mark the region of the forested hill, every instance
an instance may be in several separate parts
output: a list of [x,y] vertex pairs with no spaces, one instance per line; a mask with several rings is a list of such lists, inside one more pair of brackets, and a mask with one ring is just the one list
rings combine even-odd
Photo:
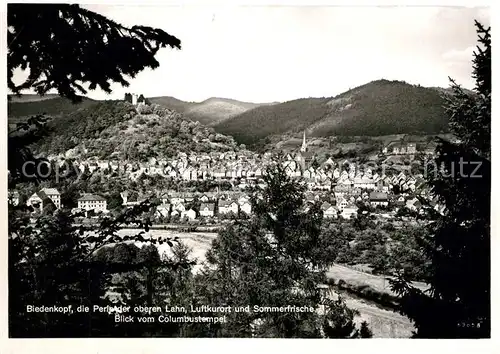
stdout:
[[130,161],[144,161],[154,156],[167,157],[173,156],[180,152],[204,152],[237,150],[238,148],[233,139],[217,133],[212,129],[184,118],[180,113],[156,105],[144,106],[139,107],[137,112],[135,107],[129,103],[120,101],[105,101],[98,102],[87,108],[79,109],[73,112],[56,117],[48,123],[51,133],[35,150],[46,155],[54,155],[69,152],[67,156],[96,156],[103,159],[126,159]]
[[244,102],[232,99],[213,97],[201,102],[188,102],[177,99],[173,97],[166,96],[149,98],[150,102],[159,104],[160,105],[184,114],[184,116],[194,121],[198,121],[203,124],[208,126],[212,126],[219,123],[236,116],[251,109],[262,106],[275,104],[273,103],[258,103]]
[[82,98],[82,102],[76,104],[65,98],[60,97],[56,95],[48,95],[44,96],[32,95],[23,95],[19,97],[13,96],[12,95],[8,104],[8,112],[9,122],[19,121],[24,118],[43,113],[52,116],[57,116],[74,112],[79,109],[91,106],[98,102],[85,97]]
[[446,132],[448,123],[444,108],[443,91],[435,88],[427,88],[398,81],[378,80],[355,88],[332,98],[307,98],[290,101],[279,104],[254,108],[214,126],[217,131],[234,137],[238,142],[251,145],[255,144],[269,136],[294,133],[307,129],[309,134],[313,136],[324,137],[335,135],[353,135],[375,136],[397,134],[432,134]]

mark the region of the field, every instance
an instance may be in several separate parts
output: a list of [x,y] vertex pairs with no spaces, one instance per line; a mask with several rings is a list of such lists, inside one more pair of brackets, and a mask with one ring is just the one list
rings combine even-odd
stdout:
[[[207,252],[211,245],[212,240],[216,238],[217,234],[216,233],[202,232],[186,233],[167,230],[153,230],[144,236],[153,238],[162,237],[169,237],[171,238],[178,237],[184,244],[192,249],[191,257],[195,260],[197,260],[197,264],[194,268],[195,273],[201,268],[205,258],[205,253]],[[171,248],[165,243],[157,246],[160,255],[166,254],[167,255],[171,254]],[[137,234],[142,230],[134,229],[123,229],[118,232],[119,235],[133,235]]]
[[[354,286],[363,286],[363,285],[371,287],[375,291],[392,295],[397,295],[391,291],[388,280],[382,276],[374,275],[359,271],[351,268],[336,264],[330,268],[330,269],[327,273],[328,278],[332,278],[336,280],[343,280],[347,283]],[[425,291],[428,287],[425,283],[415,282],[414,281],[413,285],[418,288]]]

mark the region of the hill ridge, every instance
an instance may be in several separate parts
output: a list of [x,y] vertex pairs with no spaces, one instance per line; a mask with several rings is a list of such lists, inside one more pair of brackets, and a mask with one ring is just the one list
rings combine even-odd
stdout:
[[182,114],[155,104],[136,107],[125,101],[98,101],[87,107],[83,107],[72,112],[54,116],[48,123],[50,134],[37,145],[33,147],[36,154],[51,155],[59,155],[63,154],[70,158],[95,156],[101,159],[112,159],[132,161],[146,161],[152,157],[174,157],[180,152],[188,152],[206,153],[222,151],[237,151],[239,148],[232,137],[228,137],[216,132],[211,128],[185,118]]
[[361,136],[372,136],[419,133],[425,134],[446,133],[448,121],[445,112],[443,94],[438,90],[410,84],[403,81],[380,79],[361,85],[332,97],[297,99],[270,106],[260,106],[213,126],[220,133],[234,136],[237,141],[249,145],[257,145],[273,136],[291,134],[306,129],[310,131],[312,136],[323,137],[334,135]]

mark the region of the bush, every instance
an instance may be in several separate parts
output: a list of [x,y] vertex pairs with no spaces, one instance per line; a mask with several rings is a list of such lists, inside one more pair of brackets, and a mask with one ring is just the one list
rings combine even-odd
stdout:
[[137,112],[140,114],[149,114],[153,113],[153,107],[148,105],[139,105],[137,108]]

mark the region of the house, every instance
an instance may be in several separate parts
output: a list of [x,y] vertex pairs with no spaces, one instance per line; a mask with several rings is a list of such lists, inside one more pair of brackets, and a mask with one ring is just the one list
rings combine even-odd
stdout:
[[171,205],[169,204],[161,204],[156,207],[156,216],[161,217],[168,217],[170,213]]
[[215,204],[213,203],[201,203],[200,208],[200,216],[209,217],[213,217],[214,215],[215,208]]
[[191,169],[187,168],[181,171],[181,173],[182,179],[187,180],[191,180]]
[[343,210],[346,206],[347,208],[348,202],[344,197],[340,197],[339,199],[338,197],[337,203],[339,210]]
[[239,196],[238,200],[238,204],[242,205],[243,204],[250,201],[249,197],[245,194],[241,194],[243,195]]
[[192,209],[190,209],[186,211],[182,211],[181,216],[181,218],[187,218],[189,220],[195,220],[196,218],[196,212]]
[[91,211],[92,210],[98,212],[107,212],[107,202],[105,198],[99,195],[91,194],[85,194],[80,198],[78,200],[78,209],[87,211]]
[[341,184],[340,185],[336,185],[334,188],[334,193],[336,197],[339,196],[341,196],[349,192],[350,190],[350,189],[347,185]]
[[323,166],[328,167],[326,166],[331,167],[335,166],[335,162],[333,161],[331,157],[329,157],[323,164]]
[[226,174],[226,171],[223,169],[217,169],[215,170],[214,170],[213,174],[214,178],[219,179],[224,178]]
[[407,155],[408,154],[416,154],[416,144],[412,143],[409,143],[406,148]]
[[199,200],[204,203],[208,202],[211,199],[205,194],[203,194],[200,198]]
[[131,201],[128,199],[128,192],[127,191],[120,193],[123,203],[122,201],[122,204],[124,206],[132,206],[140,204],[141,203],[137,200]]
[[218,212],[221,214],[227,214],[232,213],[236,215],[238,214],[239,206],[236,202],[232,201],[220,200],[219,203]]
[[323,211],[323,218],[333,218],[337,216],[336,208],[329,203],[328,202],[324,202],[321,206],[321,210]]
[[246,201],[241,203],[240,204],[240,210],[246,214],[249,215],[251,214],[252,207],[250,203],[251,202]]
[[356,216],[358,211],[358,207],[354,205],[349,205],[344,208],[343,209],[340,215],[345,219],[350,219],[355,216]]
[[173,204],[172,211],[172,213],[177,212],[176,214],[180,213],[184,213],[186,211],[185,206],[183,202],[178,202],[180,203]]
[[417,207],[415,205],[416,202],[418,202],[418,207],[422,206],[421,205],[417,198],[411,198],[413,199],[408,199],[405,204],[405,207],[409,209],[409,210],[416,211],[417,209]]
[[46,198],[50,199],[50,200],[58,210],[61,206],[60,194],[57,189],[53,188],[44,188],[36,193],[35,193],[28,199],[26,204],[29,206],[38,207],[40,208],[40,211],[44,209],[44,204],[47,204],[47,200]]
[[388,204],[388,197],[387,193],[386,193],[374,191],[372,192],[371,192],[369,197],[370,201],[370,204],[375,207],[376,206],[387,206]]

